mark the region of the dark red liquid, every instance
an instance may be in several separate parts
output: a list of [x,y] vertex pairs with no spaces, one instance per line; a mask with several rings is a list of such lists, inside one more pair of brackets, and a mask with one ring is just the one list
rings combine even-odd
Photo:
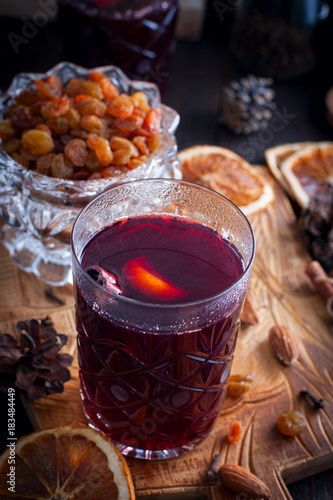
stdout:
[[[126,326],[117,320],[117,305],[122,297],[110,299],[109,314],[102,313],[103,309],[86,300],[80,286],[76,284],[78,348],[84,410],[91,423],[108,435],[113,440],[131,448],[154,451],[176,449],[201,441],[210,430],[223,405],[227,380],[230,370],[237,337],[242,297],[234,298],[217,316],[213,304],[218,306],[220,293],[238,280],[244,272],[244,264],[236,250],[213,230],[197,223],[171,217],[147,216],[116,223],[102,230],[88,242],[82,255],[82,267],[99,266],[115,276],[124,296],[151,304],[166,304],[166,308],[147,304],[143,315],[139,304],[133,304]],[[191,313],[194,317],[183,331],[171,326],[168,330],[163,326],[166,320],[175,325],[180,317],[187,318]],[[154,329],[141,326],[137,317],[140,313],[144,319],[153,317]],[[205,309],[197,305],[183,305],[211,297],[210,306]],[[112,315],[112,299],[115,306]]]

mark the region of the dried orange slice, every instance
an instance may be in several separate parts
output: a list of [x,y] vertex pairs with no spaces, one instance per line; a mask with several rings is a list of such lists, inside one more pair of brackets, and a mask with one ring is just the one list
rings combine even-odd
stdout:
[[240,156],[228,149],[217,146],[203,145],[198,145],[183,150],[178,153],[183,179],[197,183],[210,188],[218,192],[226,197],[240,208],[246,216],[266,207],[272,200],[274,196],[272,188],[266,180],[257,172],[256,168],[252,166]]
[[157,298],[165,300],[171,300],[179,298],[184,298],[188,296],[189,292],[179,288],[165,279],[155,270],[151,266],[148,260],[143,256],[128,261],[124,267],[124,274],[131,287],[151,298]]
[[300,150],[310,144],[310,142],[300,142],[298,143],[288,143],[275,146],[265,150],[265,156],[266,162],[272,174],[279,183],[284,190],[288,193],[288,195],[294,198],[292,191],[288,183],[285,179],[281,171],[281,166],[284,160],[285,160],[294,153]]
[[91,428],[67,425],[35,432],[21,438],[5,451],[0,458],[0,498],[8,499],[33,500],[51,499],[72,500],[135,500],[134,488],[128,467],[124,458],[113,443],[100,433]]
[[281,171],[291,190],[296,200],[303,209],[307,209],[311,198],[324,189],[329,185],[333,185],[333,142],[321,142],[308,145],[290,156],[282,162]]

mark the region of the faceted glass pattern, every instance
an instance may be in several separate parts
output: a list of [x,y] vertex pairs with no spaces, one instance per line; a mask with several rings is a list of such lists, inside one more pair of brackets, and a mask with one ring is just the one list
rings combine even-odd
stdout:
[[[174,457],[191,449],[209,434],[223,405],[240,323],[239,319],[250,275],[254,253],[254,238],[250,224],[238,208],[225,198],[211,190],[195,184],[167,179],[148,179],[115,186],[92,201],[80,214],[74,224],[72,236],[73,267],[81,390],[84,411],[90,423],[111,438],[125,455],[148,459],[160,459]],[[228,242],[236,247],[244,262],[244,272],[238,280],[218,295],[193,302],[176,304],[142,302],[112,293],[96,283],[80,264],[80,257],[87,243],[97,231],[117,220],[151,213],[187,217],[217,229]]]

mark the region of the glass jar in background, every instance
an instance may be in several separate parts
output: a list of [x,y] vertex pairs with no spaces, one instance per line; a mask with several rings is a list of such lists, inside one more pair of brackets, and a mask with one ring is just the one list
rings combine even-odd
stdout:
[[130,79],[148,81],[157,84],[163,96],[167,90],[170,73],[171,58],[175,43],[174,33],[178,7],[178,0],[71,0],[61,9],[60,22],[64,46],[64,59],[89,67],[94,67],[112,64],[121,68]]
[[313,69],[317,60],[316,56],[315,37],[318,23],[327,17],[329,12],[329,6],[322,0],[291,0],[287,1],[271,0],[244,0],[239,2],[235,10],[235,18],[231,38],[231,49],[236,59],[245,69],[260,75],[283,79],[298,77],[307,73]]

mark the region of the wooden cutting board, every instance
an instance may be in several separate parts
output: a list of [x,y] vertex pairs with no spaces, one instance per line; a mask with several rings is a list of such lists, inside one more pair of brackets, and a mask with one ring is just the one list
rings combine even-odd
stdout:
[[[208,438],[193,451],[178,458],[156,462],[128,459],[138,497],[173,499],[194,499],[232,499],[237,497],[217,484],[207,482],[206,474],[215,453],[221,454],[221,463],[237,463],[253,472],[267,483],[274,499],[290,499],[286,484],[332,467],[333,460],[333,320],[327,313],[323,299],[314,291],[305,273],[305,265],[311,259],[301,241],[292,209],[287,198],[264,167],[259,168],[273,185],[276,197],[274,202],[265,210],[250,217],[256,239],[257,248],[249,290],[260,318],[259,325],[242,327],[236,351],[232,374],[252,374],[254,378],[252,390],[240,399],[227,401],[214,429]],[[1,332],[12,332],[17,320],[50,315],[54,321],[57,331],[69,335],[68,352],[75,353],[74,303],[71,286],[60,287],[55,291],[67,304],[60,305],[45,296],[45,285],[36,278],[17,269],[1,244],[0,253],[0,328]],[[77,357],[70,370],[73,378],[65,384],[65,392],[60,395],[51,395],[35,403],[28,410],[32,423],[43,428],[85,420],[80,404]],[[268,330],[275,324],[285,325],[298,337],[301,354],[299,360],[291,367],[284,367],[277,359],[268,342]],[[278,433],[275,422],[278,414],[289,409],[299,409],[305,414],[307,426],[297,438],[284,437]],[[315,410],[310,402],[298,396],[302,389],[309,390],[317,397],[325,399],[325,410]],[[241,423],[242,435],[238,442],[229,445],[226,436],[229,426],[234,421]]]

